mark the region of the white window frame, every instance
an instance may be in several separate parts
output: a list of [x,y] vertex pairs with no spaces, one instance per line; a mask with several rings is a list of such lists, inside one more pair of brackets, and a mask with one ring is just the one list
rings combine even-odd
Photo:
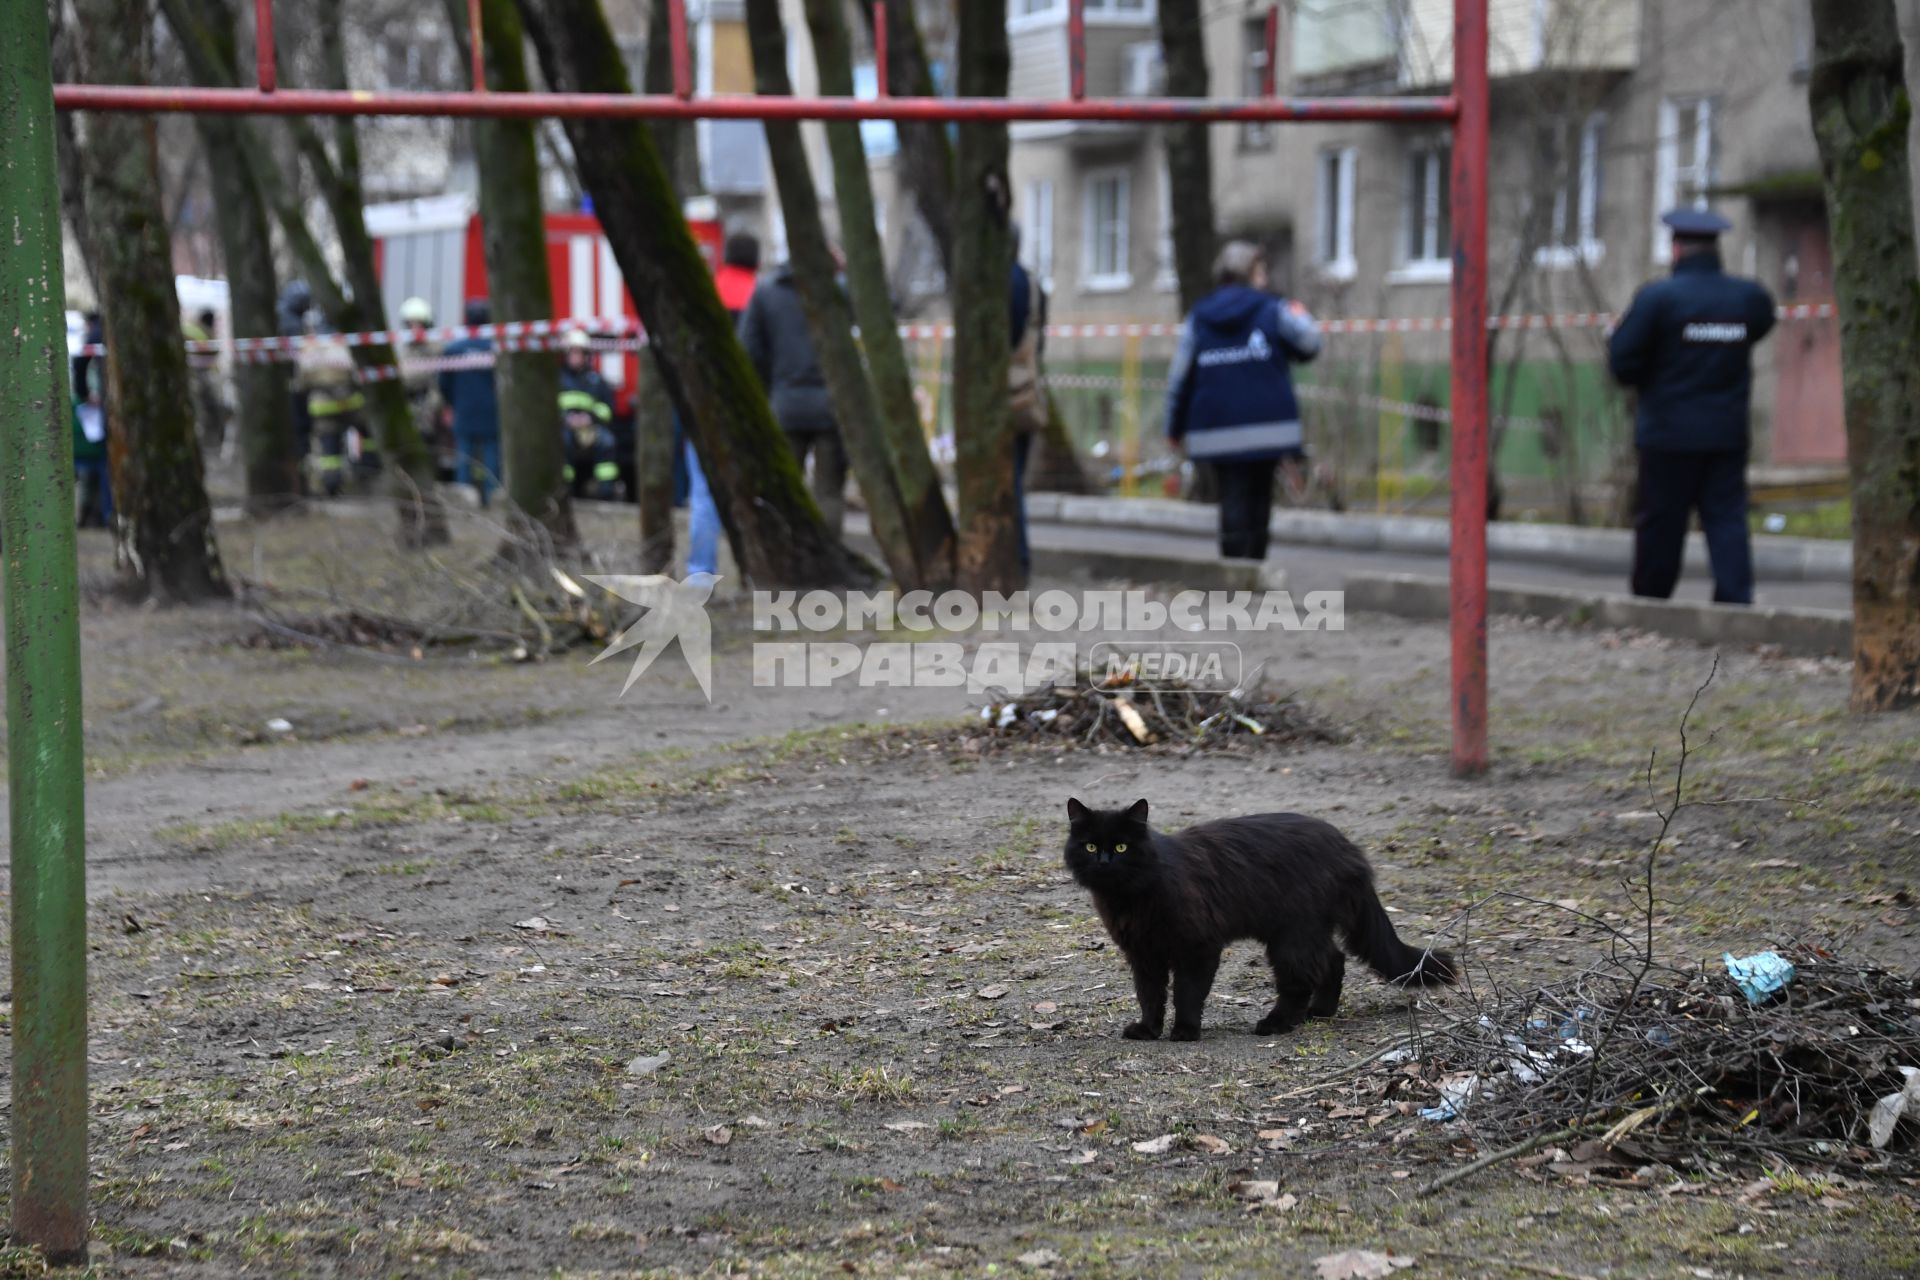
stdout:
[[[1087,171],[1082,184],[1083,225],[1082,248],[1081,291],[1090,293],[1121,292],[1132,287],[1131,257],[1131,170],[1126,167],[1106,167]],[[1108,182],[1117,183],[1116,212],[1117,216],[1116,255],[1118,270],[1106,272],[1097,271],[1098,244],[1096,188]]]
[[1052,293],[1054,260],[1054,183],[1052,179],[1034,179],[1025,184],[1022,241],[1026,260],[1025,264],[1044,290]]
[[[1441,198],[1451,181],[1450,144],[1445,138],[1432,138],[1417,143],[1408,150],[1409,169],[1416,163],[1424,168],[1422,208],[1413,208],[1414,186],[1409,182],[1403,197],[1399,247],[1400,263],[1388,276],[1388,283],[1407,284],[1445,282],[1451,279],[1451,227],[1441,227]],[[1408,242],[1416,226],[1420,229],[1422,242],[1418,254],[1412,253]]]
[[[1577,176],[1578,207],[1568,210],[1569,185],[1565,181],[1556,185],[1547,241],[1535,250],[1535,265],[1553,269],[1567,269],[1580,262],[1592,267],[1605,259],[1605,245],[1598,232],[1602,167],[1602,140],[1608,117],[1604,112],[1592,112],[1580,121],[1577,154],[1569,177]],[[1568,122],[1562,122],[1564,132]]]
[[[1692,208],[1708,208],[1710,203],[1706,191],[1712,186],[1715,162],[1713,143],[1714,101],[1711,97],[1679,95],[1663,98],[1659,106],[1653,217],[1652,257],[1656,263],[1665,263],[1671,255],[1671,230],[1661,220],[1662,214],[1678,205],[1681,182],[1692,182],[1698,193],[1692,202]],[[1683,170],[1679,164],[1679,111],[1688,106],[1695,107],[1694,163]]]
[[[1068,16],[1068,0],[1009,0],[1007,26],[1009,34],[1066,24]],[[1087,25],[1116,26],[1151,26],[1157,21],[1157,0],[1142,0],[1139,10],[1122,10],[1116,6],[1122,0],[1086,0],[1083,13]]]
[[[1246,44],[1242,60],[1242,94],[1248,98],[1260,97],[1264,89],[1267,67],[1264,18],[1249,18],[1242,21],[1243,40]],[[1248,121],[1242,123],[1239,133],[1239,148],[1244,151],[1262,151],[1272,149],[1276,127],[1268,121]]]
[[1174,238],[1170,167],[1165,147],[1159,149],[1159,163],[1157,167],[1157,208],[1158,226],[1156,240],[1156,270],[1153,287],[1162,292],[1175,291],[1178,283]]
[[[1354,247],[1354,202],[1357,167],[1357,148],[1350,145],[1323,147],[1316,155],[1314,188],[1316,216],[1315,259],[1321,277],[1336,280],[1352,280],[1358,275]],[[1330,228],[1326,222],[1328,203],[1326,185],[1331,167],[1336,185],[1334,193],[1335,225]]]

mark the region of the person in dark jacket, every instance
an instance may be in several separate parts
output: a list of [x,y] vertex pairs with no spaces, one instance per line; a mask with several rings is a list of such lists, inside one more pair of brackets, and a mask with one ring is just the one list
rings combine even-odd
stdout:
[[[308,317],[313,305],[310,286],[303,280],[296,279],[284,286],[276,299],[276,312],[279,335],[286,338],[299,338],[307,335],[311,328]],[[295,455],[303,461],[309,457],[312,439],[312,422],[308,409],[308,396],[288,382]],[[302,464],[298,482],[302,492],[306,492],[308,483],[308,468]]]
[[[490,494],[502,474],[498,402],[492,362],[476,363],[476,367],[446,369],[438,377],[442,400],[451,408],[457,455],[456,476],[458,482],[475,486],[482,507],[490,504]],[[446,358],[489,356],[495,349],[492,338],[468,335],[446,345],[443,354]],[[490,323],[490,306],[485,299],[470,299],[464,307],[464,323],[471,328]]]
[[1662,216],[1672,231],[1673,275],[1642,287],[1608,339],[1608,363],[1616,379],[1638,392],[1635,431],[1638,464],[1632,592],[1639,596],[1670,598],[1680,575],[1685,537],[1693,510],[1698,509],[1711,560],[1715,602],[1751,604],[1753,593],[1746,471],[1750,442],[1751,350],[1774,327],[1775,301],[1760,283],[1723,273],[1716,240],[1731,224],[1709,210],[1677,209]]
[[1220,509],[1220,551],[1225,558],[1265,560],[1277,463],[1304,457],[1302,426],[1288,364],[1313,360],[1322,348],[1319,327],[1302,305],[1267,292],[1267,267],[1261,251],[1248,241],[1232,241],[1221,250],[1214,267],[1214,290],[1196,304],[1184,324],[1169,378],[1167,434],[1195,462],[1213,466]]
[[808,330],[796,282],[787,263],[755,288],[739,320],[739,336],[769,396],[775,417],[791,444],[796,460],[804,467],[810,452],[813,458],[812,491],[829,530],[837,536],[843,524],[847,462],[826,386]]
[[616,495],[619,473],[612,424],[614,398],[611,387],[596,367],[591,337],[582,329],[570,329],[563,343],[564,354],[559,383],[558,406],[562,422],[567,481],[575,499],[590,496],[609,501]]

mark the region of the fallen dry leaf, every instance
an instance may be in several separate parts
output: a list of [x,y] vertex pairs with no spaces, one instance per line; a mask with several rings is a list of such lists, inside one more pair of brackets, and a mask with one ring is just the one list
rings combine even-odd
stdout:
[[1049,1000],[1036,1003],[1032,1006],[1032,1011],[1041,1014],[1050,1014],[1057,1011],[1057,1003]]
[[1057,1252],[1050,1249],[1039,1249],[1021,1255],[1016,1259],[1020,1266],[1032,1269],[1042,1269],[1049,1268],[1060,1261],[1061,1257]]
[[710,1144],[717,1146],[726,1146],[731,1142],[733,1134],[731,1129],[725,1126],[714,1126],[703,1131],[702,1137]]
[[882,1126],[888,1130],[896,1132],[908,1132],[932,1129],[933,1125],[927,1122],[907,1120],[887,1123]]
[[1008,994],[1009,988],[1003,985],[994,984],[981,989],[975,994],[980,998],[986,1000],[997,1000]]
[[1170,1151],[1176,1139],[1176,1135],[1166,1134],[1155,1138],[1136,1142],[1131,1144],[1134,1151],[1143,1154],[1163,1154]]
[[1230,1144],[1215,1135],[1207,1134],[1200,1134],[1190,1139],[1191,1145],[1214,1155],[1224,1155],[1231,1154],[1232,1150]]
[[514,928],[527,931],[541,933],[549,932],[552,927],[551,923],[546,917],[537,915],[514,923]]
[[1237,1180],[1229,1183],[1227,1188],[1230,1194],[1245,1200],[1267,1200],[1277,1198],[1280,1184],[1277,1180]]
[[1415,1260],[1412,1256],[1395,1256],[1367,1250],[1348,1250],[1323,1256],[1314,1260],[1315,1271],[1320,1280],[1379,1280],[1390,1275],[1396,1270],[1413,1267]]
[[1066,1157],[1062,1160],[1063,1164],[1074,1166],[1081,1166],[1093,1163],[1097,1158],[1097,1152],[1092,1149],[1086,1149],[1077,1154]]

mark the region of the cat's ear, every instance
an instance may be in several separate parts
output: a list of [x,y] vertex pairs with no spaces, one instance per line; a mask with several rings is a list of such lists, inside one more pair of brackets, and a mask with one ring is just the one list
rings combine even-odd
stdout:
[[1134,803],[1127,811],[1126,816],[1134,822],[1143,823],[1147,821],[1149,809],[1148,802],[1144,797]]
[[1070,821],[1078,821],[1084,818],[1089,812],[1088,808],[1076,798],[1068,798],[1066,809]]

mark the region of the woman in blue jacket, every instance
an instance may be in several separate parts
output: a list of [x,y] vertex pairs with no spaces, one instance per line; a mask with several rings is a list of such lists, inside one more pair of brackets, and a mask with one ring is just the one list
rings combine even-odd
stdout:
[[1232,241],[1221,250],[1214,267],[1215,289],[1196,304],[1184,323],[1169,381],[1167,436],[1195,462],[1214,466],[1220,511],[1220,547],[1223,557],[1265,560],[1277,462],[1298,462],[1304,457],[1302,426],[1288,364],[1315,359],[1322,345],[1318,326],[1302,305],[1267,292],[1267,266],[1262,252],[1250,242]]

